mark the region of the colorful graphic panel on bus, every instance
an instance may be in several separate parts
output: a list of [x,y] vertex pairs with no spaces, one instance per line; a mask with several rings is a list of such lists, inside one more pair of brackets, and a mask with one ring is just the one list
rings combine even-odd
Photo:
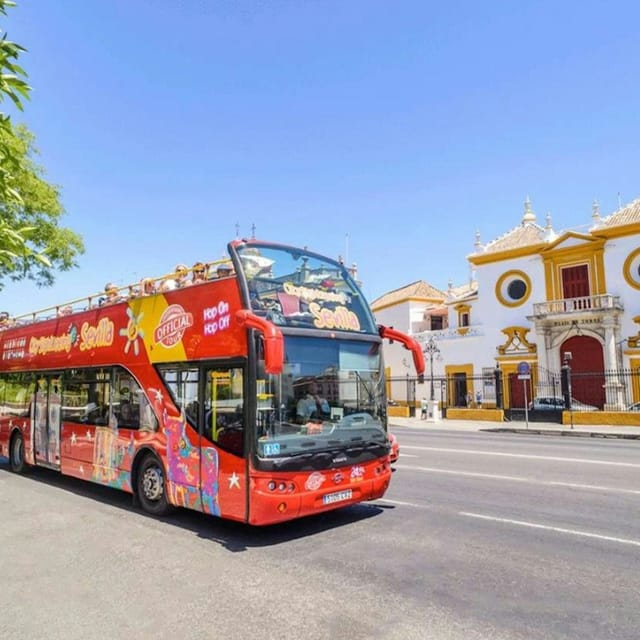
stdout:
[[241,306],[236,280],[227,280],[130,300],[123,303],[91,309],[73,316],[68,316],[15,328],[8,334],[0,334],[0,357],[7,368],[68,366],[70,362],[99,364],[117,361],[126,365],[146,360],[154,363],[246,355],[246,332],[234,321],[234,314]]

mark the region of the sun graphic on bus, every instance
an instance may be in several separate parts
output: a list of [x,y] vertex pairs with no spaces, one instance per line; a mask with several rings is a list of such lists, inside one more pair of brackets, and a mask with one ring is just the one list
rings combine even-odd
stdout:
[[126,328],[120,329],[119,335],[127,338],[127,342],[124,348],[124,352],[127,353],[133,344],[133,349],[135,356],[139,355],[139,347],[138,338],[144,339],[144,330],[139,326],[145,312],[141,312],[137,317],[129,307],[127,313],[129,320]]

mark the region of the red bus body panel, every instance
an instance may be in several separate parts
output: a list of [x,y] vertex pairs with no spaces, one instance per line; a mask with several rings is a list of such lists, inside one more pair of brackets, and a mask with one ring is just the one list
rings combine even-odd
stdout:
[[143,364],[241,356],[247,356],[246,332],[232,317],[242,307],[236,279],[225,279],[106,306],[71,315],[13,327],[0,333],[0,346],[3,371],[108,365],[118,363],[128,368]]
[[[340,468],[309,472],[282,472],[274,474],[251,470],[251,499],[249,522],[253,524],[270,524],[294,518],[311,515],[346,505],[381,498],[387,490],[391,476],[391,469],[388,458],[369,462]],[[270,480],[275,480],[277,487],[273,490],[268,489]]]

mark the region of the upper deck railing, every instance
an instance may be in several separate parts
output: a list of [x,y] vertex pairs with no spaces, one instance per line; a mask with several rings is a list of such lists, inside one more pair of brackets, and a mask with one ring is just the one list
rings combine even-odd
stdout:
[[[12,317],[6,316],[0,317],[0,330],[15,326],[64,316],[125,301],[131,299],[153,295],[184,286],[197,285],[223,277],[217,274],[217,268],[221,265],[232,265],[229,257],[205,263],[196,263],[204,268],[204,279],[199,282],[184,280],[189,273],[194,271],[194,267],[183,270],[170,272],[162,276],[153,278],[144,278],[139,282],[118,286],[107,286],[104,291],[95,293],[60,304]],[[176,285],[182,277],[184,284]]]

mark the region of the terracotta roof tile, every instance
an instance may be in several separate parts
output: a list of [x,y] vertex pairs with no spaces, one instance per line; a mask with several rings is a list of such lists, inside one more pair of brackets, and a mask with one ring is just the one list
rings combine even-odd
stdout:
[[444,301],[445,297],[445,293],[425,282],[420,280],[382,295],[371,303],[371,307],[375,309],[404,301],[410,298],[415,299],[429,299],[437,301]]
[[452,287],[448,290],[447,303],[456,302],[472,297],[478,293],[478,282],[474,279],[472,282],[456,287]]
[[518,226],[501,236],[485,245],[482,250],[471,255],[491,253],[497,253],[508,250],[525,246],[538,244],[544,241],[545,235],[545,229],[537,224],[532,222],[528,222]]
[[607,228],[626,225],[640,222],[640,199],[636,199],[629,204],[611,214],[605,218],[603,218],[596,228]]

